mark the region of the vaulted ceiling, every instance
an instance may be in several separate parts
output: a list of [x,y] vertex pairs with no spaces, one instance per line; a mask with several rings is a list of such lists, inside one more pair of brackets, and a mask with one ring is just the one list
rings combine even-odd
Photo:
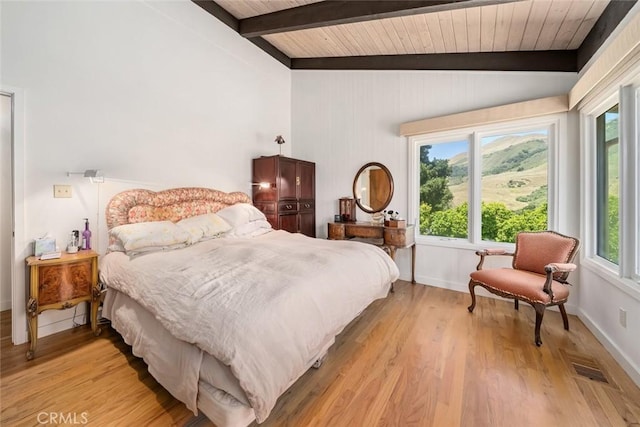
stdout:
[[409,0],[402,1],[368,0],[338,1],[334,0],[192,0],[197,4],[291,69],[408,69],[525,71],[556,71],[577,72],[583,67],[635,4],[636,0]]

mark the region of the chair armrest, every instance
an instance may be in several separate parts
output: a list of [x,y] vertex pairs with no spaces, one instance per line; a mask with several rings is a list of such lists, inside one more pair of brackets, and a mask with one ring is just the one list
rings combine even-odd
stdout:
[[514,256],[514,253],[508,251],[504,249],[498,248],[490,248],[492,249],[487,249],[476,251],[476,255],[480,256],[480,260],[475,270],[481,270],[484,262],[484,258],[487,256],[499,255],[508,256]]
[[575,264],[571,263],[551,263],[545,266],[545,270],[547,273],[564,272],[571,272],[575,270],[576,270],[577,266]]
[[[554,279],[554,273],[559,272],[563,273],[567,272],[571,272],[576,270],[577,266],[572,263],[550,263],[544,267],[546,274],[546,280],[544,286],[542,290],[550,296],[552,301],[554,297],[551,285]],[[566,285],[567,283],[562,282]]]

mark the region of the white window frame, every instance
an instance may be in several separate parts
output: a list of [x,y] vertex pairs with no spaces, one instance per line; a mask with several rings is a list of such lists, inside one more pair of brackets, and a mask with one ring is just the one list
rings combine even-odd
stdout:
[[[549,129],[547,166],[548,174],[548,228],[557,230],[558,222],[558,187],[559,165],[558,156],[559,146],[566,143],[566,113],[516,120],[502,123],[462,128],[456,130],[417,135],[409,137],[408,176],[409,223],[416,224],[416,243],[420,244],[471,249],[490,247],[500,247],[513,248],[513,243],[483,241],[481,231],[481,180],[476,177],[481,171],[480,143],[483,137],[506,133],[523,132],[544,128]],[[469,140],[469,201],[468,227],[469,235],[468,239],[421,235],[419,229],[419,191],[420,185],[419,166],[420,146],[427,144],[433,145],[445,142],[463,140]]]
[[[581,159],[583,188],[582,197],[582,222],[583,249],[581,264],[610,281],[623,290],[638,294],[640,281],[640,205],[640,153],[638,132],[640,128],[640,72],[636,77],[606,91],[596,100],[580,108],[581,139],[584,148]],[[617,265],[597,255],[597,218],[596,209],[597,199],[596,195],[597,181],[597,145],[595,127],[595,119],[614,104],[619,104],[619,180],[620,184],[619,195],[619,259]]]

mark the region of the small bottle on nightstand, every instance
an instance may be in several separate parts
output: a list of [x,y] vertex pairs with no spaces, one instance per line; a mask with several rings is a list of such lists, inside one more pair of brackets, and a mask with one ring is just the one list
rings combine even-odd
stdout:
[[91,249],[91,232],[89,229],[89,223],[88,218],[84,218],[85,222],[85,229],[82,233],[82,248],[83,250],[87,250]]

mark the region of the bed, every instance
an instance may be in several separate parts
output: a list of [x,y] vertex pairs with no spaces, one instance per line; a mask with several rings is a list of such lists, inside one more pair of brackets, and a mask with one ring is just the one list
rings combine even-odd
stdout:
[[200,410],[218,426],[245,426],[256,420],[261,423],[267,418],[279,396],[305,372],[322,360],[337,335],[372,302],[387,295],[391,285],[398,277],[398,269],[389,256],[378,247],[357,242],[315,239],[299,234],[273,229],[245,193],[227,193],[205,188],[181,188],[156,192],[145,190],[130,190],[115,195],[107,206],[106,218],[109,231],[109,251],[100,261],[100,277],[107,289],[102,313],[131,347],[133,354],[144,359],[150,372],[158,382],[196,414]]

